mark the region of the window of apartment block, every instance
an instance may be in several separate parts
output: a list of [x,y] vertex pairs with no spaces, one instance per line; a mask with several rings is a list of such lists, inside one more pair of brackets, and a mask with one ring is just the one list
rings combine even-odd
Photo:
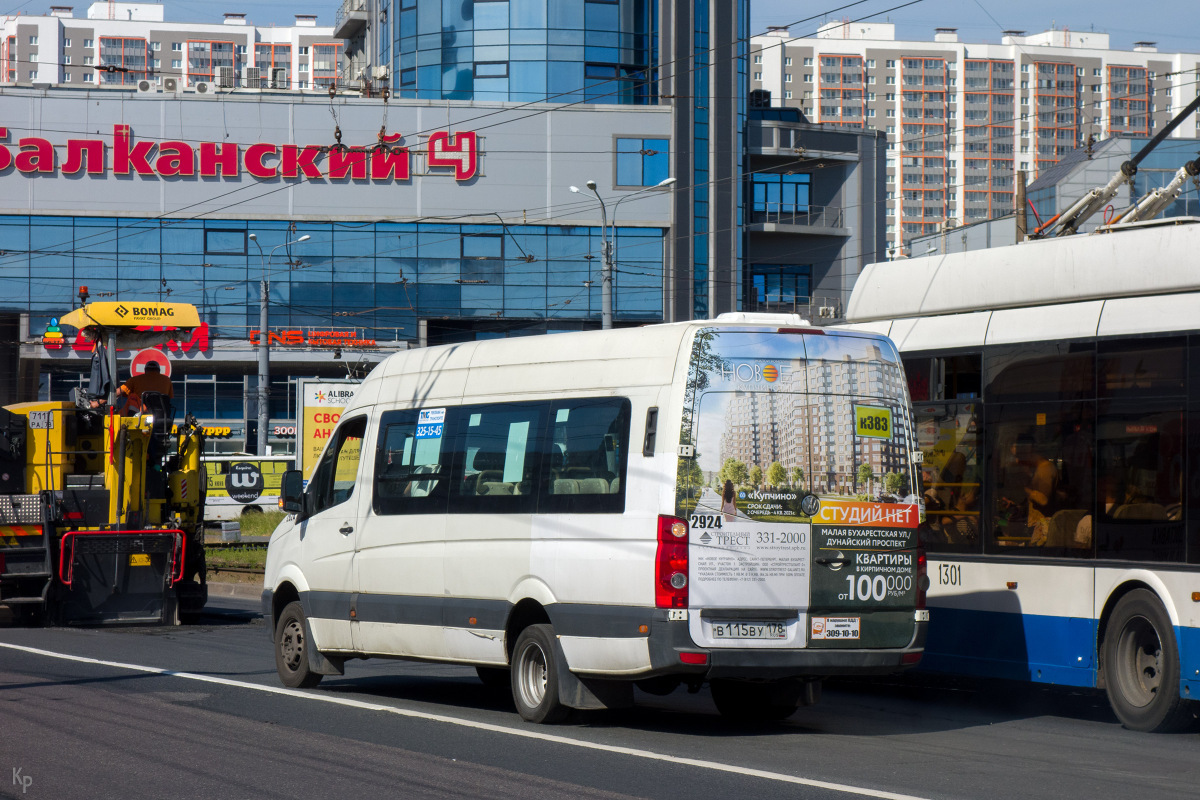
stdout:
[[38,45],[38,35],[30,35],[29,38],[29,45]]
[[30,71],[28,74],[29,80],[33,81],[37,80],[38,75],[37,71]]
[[894,68],[895,66],[895,60],[887,60],[886,63],[886,68]]
[[95,44],[94,39],[86,38],[83,45],[86,48],[93,48]]
[[94,82],[94,75],[90,72],[83,75],[83,82]]
[[896,81],[894,76],[886,76],[885,84],[889,85],[895,85]]
[[334,43],[322,43],[313,45],[312,66],[312,82],[314,88],[326,88],[337,83],[337,73],[344,45],[341,41]]
[[803,66],[813,66],[813,57],[807,57],[803,59]]
[[298,55],[305,56],[309,55],[309,46],[300,46],[298,49]]
[[171,67],[174,69],[182,69],[182,59],[171,59]]
[[90,66],[94,65],[94,57],[90,55],[85,55],[83,59],[83,64],[86,66]]
[[754,72],[753,75],[753,79],[757,81],[761,81],[762,79],[762,73],[760,72]]
[[64,38],[63,41],[63,47],[70,47],[71,45],[71,39],[69,38]]
[[754,64],[759,65],[763,63],[761,55],[755,55],[754,58]]
[[875,59],[867,59],[867,60],[866,64],[868,68],[874,68],[876,67],[876,63]]
[[64,77],[64,82],[72,82],[72,74],[69,72],[67,72]]
[[1029,71],[1029,66],[1027,63],[1023,63],[1022,65],[1021,63],[1021,72],[1024,73],[1028,73]]
[[791,83],[792,81],[792,74],[790,73],[786,73],[784,77],[784,82],[787,83]]
[[868,86],[869,85],[873,85],[876,83],[876,79],[874,75],[869,75],[867,79]]
[[69,65],[72,63],[71,60],[72,57],[70,55],[66,55],[64,56],[63,57],[63,64],[65,65]]
[[792,99],[793,97],[793,93],[789,90],[790,91],[785,91],[785,99]]
[[812,77],[811,73],[805,73],[804,76],[804,81],[807,82],[812,82]]
[[875,109],[868,109],[867,112],[867,116],[871,118],[875,117],[876,113]]
[[1094,68],[1092,72],[1093,76],[1099,76],[1102,74],[1100,68]]
[[790,57],[785,57],[784,60],[784,66],[792,66],[792,58]]
[[152,41],[150,44],[151,50],[155,52],[161,51],[161,42],[156,41]]
[[171,45],[171,50],[174,52],[182,52],[182,42],[172,42]]
[[153,68],[156,69],[160,69],[161,67],[161,60],[159,59],[153,59],[152,64]]

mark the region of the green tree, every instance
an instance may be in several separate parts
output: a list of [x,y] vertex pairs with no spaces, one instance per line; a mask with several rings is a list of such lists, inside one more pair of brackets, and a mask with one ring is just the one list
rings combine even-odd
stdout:
[[776,461],[771,463],[767,471],[766,476],[768,485],[778,487],[785,485],[787,481],[787,471],[780,462]]
[[747,466],[742,462],[733,458],[728,458],[724,463],[720,472],[719,477],[722,483],[727,480],[732,481],[735,486],[746,484],[749,474]]
[[676,501],[688,498],[693,499],[697,498],[704,483],[704,475],[696,458],[679,458],[678,463],[678,476],[677,491],[679,495]]
[[891,472],[886,475],[884,481],[885,492],[894,495],[900,495],[903,491],[907,482],[907,476],[905,472],[902,471],[898,472]]
[[762,485],[763,481],[763,472],[760,466],[756,465],[750,470],[749,477],[749,482],[751,486],[758,487]]
[[874,473],[871,465],[867,463],[862,463],[858,469],[857,474],[857,482],[865,487],[869,494],[870,489],[870,484],[874,477]]
[[791,469],[792,487],[800,487],[803,483],[805,475],[804,471],[800,466],[796,466]]

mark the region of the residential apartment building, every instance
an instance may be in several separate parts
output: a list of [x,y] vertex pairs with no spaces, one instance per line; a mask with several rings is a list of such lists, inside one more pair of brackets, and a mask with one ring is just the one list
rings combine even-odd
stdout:
[[333,37],[332,27],[318,27],[315,15],[297,14],[293,27],[257,27],[248,22],[244,13],[225,12],[223,24],[164,22],[164,6],[159,3],[119,2],[93,2],[87,9],[86,18],[76,18],[72,6],[52,6],[49,15],[11,15],[0,18],[0,85],[60,85],[84,88],[140,85],[143,91],[219,88],[261,88],[326,91],[330,85],[346,85],[348,77],[343,66],[345,43]]
[[[882,490],[884,475],[907,470],[908,457],[906,445],[912,434],[902,414],[894,415],[895,431],[891,438],[858,437],[853,429],[855,398],[890,396],[904,390],[904,376],[899,363],[888,361],[876,345],[869,344],[853,356],[838,360],[810,357],[806,362],[789,365],[786,369],[804,370],[799,380],[806,382],[810,392],[735,392],[726,402],[718,462],[723,464],[731,458],[768,476],[772,464],[779,463],[792,483],[797,470],[806,477],[800,481],[818,490],[876,494]],[[860,480],[860,471],[864,464],[870,467],[871,481]]]
[[[938,28],[932,41],[897,41],[894,24],[833,22],[822,26],[815,37],[792,39],[784,28],[751,40],[750,90],[767,90],[776,104],[800,109],[809,122],[836,128],[874,128],[887,134],[887,240],[900,253],[913,237],[1010,213],[1017,170],[1033,178],[1078,146],[1120,134],[1153,135],[1193,98],[1200,71],[1200,53],[1160,53],[1153,42],[1137,42],[1133,50],[1111,50],[1109,34],[1063,28],[1026,36],[1025,31],[1006,31],[998,44],[961,42],[954,28]],[[1171,135],[1192,138],[1200,128],[1200,115],[1194,115]]]

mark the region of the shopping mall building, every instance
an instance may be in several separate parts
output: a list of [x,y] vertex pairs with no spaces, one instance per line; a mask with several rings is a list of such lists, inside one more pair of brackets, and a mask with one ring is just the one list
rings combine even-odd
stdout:
[[[371,0],[338,9],[332,28],[282,34],[233,15],[232,36],[164,21],[158,4],[95,3],[84,20],[59,7],[55,15],[1,20],[8,63],[0,89],[0,402],[63,397],[84,379],[89,353],[57,320],[78,304],[79,286],[93,299],[176,301],[197,305],[204,327],[169,351],[178,409],[231,430],[211,449],[234,451],[253,445],[261,282],[268,281],[271,400],[268,442],[277,453],[291,451],[297,377],[355,377],[395,350],[458,341],[599,327],[605,242],[610,242],[613,316],[617,326],[714,316],[732,310],[784,310],[837,316],[861,267],[883,257],[884,134],[803,124],[795,111],[750,106],[746,71],[748,12],[745,0],[516,0],[470,4],[455,0]],[[344,43],[337,76],[322,89],[291,79],[283,89],[247,70],[263,41],[294,39],[288,76],[314,73],[299,62],[319,38]],[[134,78],[120,83],[66,78],[84,70]],[[167,69],[154,53],[184,52],[180,68]],[[24,72],[31,46],[38,47],[36,78]],[[230,72],[213,66],[213,53],[228,54]],[[192,57],[209,59],[206,72],[190,73]],[[100,20],[110,5],[127,14]]]

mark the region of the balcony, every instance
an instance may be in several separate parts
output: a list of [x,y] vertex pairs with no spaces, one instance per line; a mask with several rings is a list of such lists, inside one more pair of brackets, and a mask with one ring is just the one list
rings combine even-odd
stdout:
[[360,37],[364,32],[367,21],[367,7],[366,0],[345,0],[335,15],[333,37],[341,39],[354,39]]
[[850,232],[844,225],[844,210],[840,207],[808,204],[804,205],[766,202],[768,203],[755,203],[750,215],[748,227],[750,231],[809,234],[837,236],[849,236]]

